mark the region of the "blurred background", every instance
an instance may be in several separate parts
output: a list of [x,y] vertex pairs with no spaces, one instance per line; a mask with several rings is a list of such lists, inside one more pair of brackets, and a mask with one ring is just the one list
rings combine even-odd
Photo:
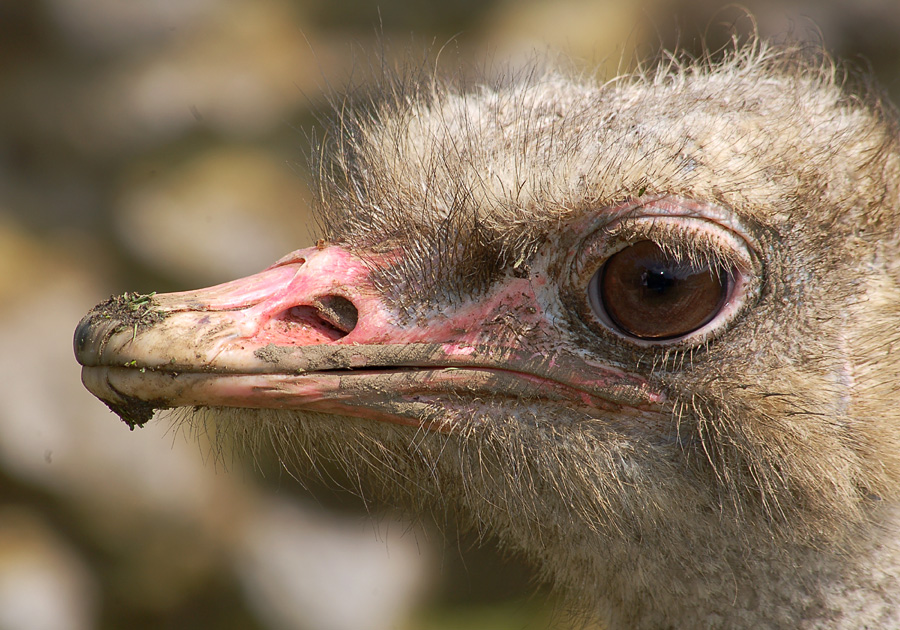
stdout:
[[[390,514],[369,514],[352,494],[313,479],[299,485],[264,452],[219,450],[209,436],[188,435],[162,420],[134,433],[82,388],[70,345],[74,326],[90,307],[114,293],[192,289],[257,271],[287,252],[314,243],[306,156],[333,99],[349,85],[365,88],[382,62],[392,67],[436,57],[449,72],[475,68],[488,73],[531,60],[534,51],[560,50],[608,73],[664,46],[699,52],[704,32],[713,46],[722,44],[740,13],[717,2],[690,0],[418,0],[0,0],[0,630],[172,629],[410,630],[571,628],[573,624],[534,583],[526,565],[428,524],[411,525]],[[763,36],[823,41],[834,54],[870,68],[890,94],[900,97],[900,5],[894,0],[746,0]]]

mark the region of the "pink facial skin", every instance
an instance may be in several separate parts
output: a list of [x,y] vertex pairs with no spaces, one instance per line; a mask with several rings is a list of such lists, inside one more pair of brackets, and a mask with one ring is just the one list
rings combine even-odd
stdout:
[[[602,411],[630,409],[637,415],[656,406],[664,399],[642,379],[608,365],[573,354],[560,343],[553,317],[542,308],[548,289],[545,275],[504,279],[488,293],[447,313],[438,313],[426,323],[402,321],[372,284],[373,266],[386,265],[402,253],[386,255],[379,261],[368,254],[365,261],[338,245],[298,250],[259,274],[206,289],[154,296],[137,303],[127,295],[99,305],[84,318],[76,331],[75,346],[86,387],[132,425],[145,422],[155,409],[179,406],[221,406],[296,409],[368,418],[447,431],[454,429],[433,416],[434,405],[459,404],[475,410],[487,401],[500,398],[521,401],[563,401],[571,408]],[[503,322],[515,322],[516,335]]]

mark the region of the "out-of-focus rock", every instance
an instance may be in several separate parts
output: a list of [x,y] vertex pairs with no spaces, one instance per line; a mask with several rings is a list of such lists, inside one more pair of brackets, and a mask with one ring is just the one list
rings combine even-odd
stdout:
[[220,9],[224,0],[155,0],[151,2],[123,2],[119,0],[43,0],[43,4],[50,19],[70,42],[73,47],[91,51],[102,51],[127,48],[149,43],[167,36],[174,30],[188,27],[194,21],[208,17],[211,12]]
[[[66,65],[21,64],[17,73],[0,78],[6,92],[0,106],[0,115],[17,122],[15,134],[45,143],[61,145],[92,161],[115,159],[159,148],[194,131],[244,140],[279,132],[290,133],[293,114],[310,106],[310,99],[322,93],[323,76],[331,75],[335,57],[326,46],[321,54],[296,4],[285,0],[191,0],[183,10],[177,2],[162,2],[167,9],[154,9],[156,2],[121,2],[117,0],[89,0],[88,6],[134,7],[135,19],[121,17],[125,34],[132,26],[151,30],[154,35],[140,45],[122,46],[121,51],[91,56],[82,50],[71,51]],[[61,5],[67,13],[78,14],[82,3],[77,0],[47,0]],[[116,18],[99,19],[96,27],[116,31]],[[146,10],[156,15],[145,25],[140,25],[139,15]],[[178,17],[166,20],[167,11]]]
[[260,506],[246,523],[236,547],[238,573],[252,606],[271,628],[279,630],[391,630],[401,625],[428,585],[426,564],[422,551],[416,540],[417,531],[399,522],[385,519],[375,525],[367,520],[339,519],[332,515],[299,509],[297,505],[273,499]]
[[309,241],[308,188],[301,176],[286,162],[278,162],[272,154],[243,148],[219,148],[192,157],[183,163],[167,164],[138,163],[132,168],[114,209],[115,232],[126,249],[148,267],[189,284],[203,285],[228,280],[261,270],[288,252],[306,245]]
[[557,0],[550,2],[539,0],[508,0],[497,3],[482,24],[485,45],[499,50],[498,58],[530,63],[537,51],[563,52],[574,58],[596,64],[607,76],[630,69],[634,50],[646,42],[646,29],[652,26],[647,16],[665,0],[648,0],[644,2],[632,2],[584,0]]
[[164,44],[144,54],[137,52],[94,80],[88,90],[82,91],[79,106],[85,127],[68,130],[85,151],[157,145],[177,137],[192,129],[208,129],[225,136],[244,138],[259,136],[282,124],[288,133],[287,120],[291,111],[308,102],[305,92],[316,86],[322,70],[292,5],[278,0],[234,0],[225,4],[207,19],[194,23],[191,28],[174,32]]
[[21,230],[16,227],[0,201],[0,305],[8,304],[22,293],[40,284],[56,270],[57,266],[46,258],[44,248],[34,239],[29,237]]
[[86,565],[72,548],[65,542],[33,511],[4,505],[0,510],[0,630],[90,630],[96,626],[96,607],[97,587]]

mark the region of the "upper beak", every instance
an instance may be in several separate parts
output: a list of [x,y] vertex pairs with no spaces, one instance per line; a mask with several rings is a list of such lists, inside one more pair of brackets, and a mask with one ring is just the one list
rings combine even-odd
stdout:
[[577,353],[554,341],[559,336],[552,317],[541,308],[541,284],[516,277],[449,313],[436,313],[428,322],[408,321],[377,288],[372,276],[379,264],[390,264],[391,255],[362,259],[342,247],[330,246],[296,251],[258,275],[201,290],[152,296],[126,294],[101,303],[85,316],[75,332],[75,353],[83,368],[83,384],[133,427],[147,421],[156,409],[180,406],[212,406],[296,409],[377,419],[450,431],[441,412],[449,400],[472,409],[475,418],[478,407],[501,398],[519,401],[550,401],[585,410],[638,409],[657,404],[662,398],[641,378]]

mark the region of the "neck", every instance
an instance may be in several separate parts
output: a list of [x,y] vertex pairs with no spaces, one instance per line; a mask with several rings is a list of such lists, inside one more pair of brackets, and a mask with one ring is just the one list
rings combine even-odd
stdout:
[[625,467],[624,458],[602,457],[603,451],[569,443],[555,435],[517,444],[514,431],[468,442],[435,434],[423,434],[410,449],[409,435],[401,428],[356,420],[296,422],[293,416],[266,411],[240,415],[224,410],[229,426],[238,427],[242,418],[253,429],[287,420],[292,430],[289,445],[301,438],[304,454],[329,445],[324,455],[344,463],[360,463],[359,475],[371,475],[373,490],[420,510],[448,511],[480,532],[493,534],[506,547],[530,557],[548,580],[560,586],[579,610],[598,616],[609,630],[684,628],[713,629],[788,628],[830,630],[872,628],[900,630],[900,504],[874,500],[854,513],[858,524],[850,527],[832,509],[830,522],[809,518],[802,528],[803,511],[782,512],[782,522],[772,526],[774,516],[749,500],[732,504],[709,492],[705,477],[685,475],[684,467],[651,453],[656,469],[650,475],[640,466]]
[[828,547],[782,546],[735,537],[693,541],[687,549],[673,550],[669,544],[652,539],[598,542],[597,537],[586,535],[579,545],[565,544],[556,549],[546,548],[538,561],[549,569],[551,579],[566,586],[579,606],[589,602],[609,630],[625,629],[696,628],[786,628],[831,630],[867,628],[900,629],[900,550],[897,543],[898,510],[893,509],[890,518],[867,526],[849,552]]

